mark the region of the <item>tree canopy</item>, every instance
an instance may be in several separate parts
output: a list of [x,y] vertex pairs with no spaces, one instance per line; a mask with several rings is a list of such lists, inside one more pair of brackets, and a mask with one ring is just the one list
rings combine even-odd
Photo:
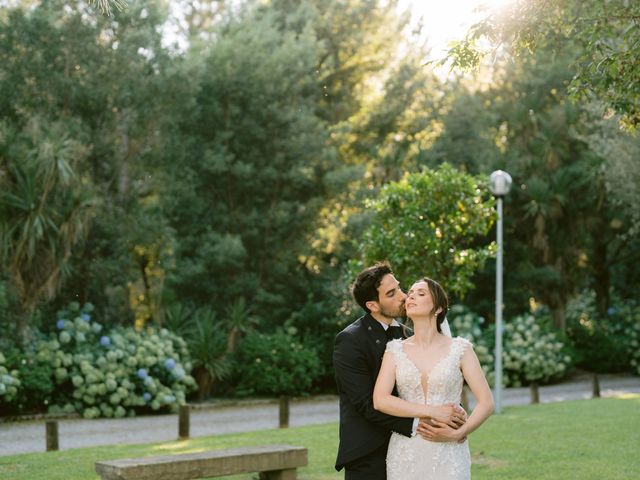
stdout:
[[575,99],[598,98],[605,106],[621,115],[621,121],[627,128],[636,129],[640,122],[640,86],[637,80],[640,57],[640,4],[634,1],[622,0],[515,0],[502,8],[490,11],[484,19],[472,27],[466,37],[451,47],[448,58],[453,60],[453,67],[475,67],[489,55],[500,55],[504,50],[517,55],[541,49],[551,54],[565,50],[568,44],[579,53],[573,61],[575,73],[568,85],[569,91]]
[[387,184],[382,190],[378,198],[369,203],[373,216],[359,246],[362,256],[357,269],[380,260],[389,260],[399,278],[405,285],[426,276],[433,278],[460,298],[473,287],[472,279],[477,270],[482,268],[486,259],[490,257],[495,246],[485,240],[494,220],[493,204],[485,179],[458,172],[451,165],[443,164],[440,168],[406,175],[399,181]]

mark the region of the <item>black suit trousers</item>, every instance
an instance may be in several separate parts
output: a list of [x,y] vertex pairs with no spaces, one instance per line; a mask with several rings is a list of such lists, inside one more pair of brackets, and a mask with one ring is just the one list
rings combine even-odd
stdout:
[[388,441],[379,448],[363,457],[361,457],[351,463],[345,465],[345,480],[386,480],[386,457],[388,446]]

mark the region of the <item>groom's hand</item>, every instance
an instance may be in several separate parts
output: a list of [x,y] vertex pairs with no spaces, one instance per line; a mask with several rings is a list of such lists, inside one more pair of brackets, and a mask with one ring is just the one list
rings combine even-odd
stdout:
[[457,427],[453,428],[458,428],[465,423],[466,423],[467,419],[467,413],[461,406],[457,406],[456,405],[455,410],[457,414],[456,416],[457,422]]
[[[421,418],[416,430],[417,434],[426,439],[434,441],[452,441],[447,435],[446,439],[441,439],[438,434],[435,439],[433,438],[436,433],[445,433],[440,430],[432,430],[435,428],[446,426],[454,431],[459,429],[467,421],[467,414],[465,410],[459,406],[451,405],[453,407],[453,411],[450,417],[445,421],[439,421],[429,417]],[[463,437],[461,441],[465,441]]]
[[459,429],[460,425],[453,427],[447,423],[429,419],[421,419],[417,428],[417,434],[421,436],[423,439],[435,442],[458,442],[463,443],[467,437],[462,435]]

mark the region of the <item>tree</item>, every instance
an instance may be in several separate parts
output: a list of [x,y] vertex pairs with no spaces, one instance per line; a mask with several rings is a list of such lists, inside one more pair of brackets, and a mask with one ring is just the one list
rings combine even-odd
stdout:
[[314,72],[318,44],[309,28],[299,33],[279,30],[274,12],[249,9],[219,27],[219,31],[206,51],[193,50],[193,94],[175,119],[177,130],[167,151],[166,164],[171,181],[163,201],[176,237],[175,267],[168,284],[176,298],[199,305],[210,304],[220,315],[228,305],[244,297],[256,316],[272,325],[283,322],[306,297],[304,270],[299,258],[324,193],[323,179],[330,156],[324,123],[314,112],[320,92]]
[[576,72],[567,87],[575,99],[593,96],[603,101],[606,107],[619,113],[622,124],[634,130],[640,123],[640,85],[637,81],[640,71],[640,44],[637,39],[640,34],[640,3],[626,0],[518,0],[499,10],[494,10],[482,21],[472,27],[465,38],[452,47],[448,55],[455,67],[477,66],[490,51],[479,48],[483,40],[489,40],[495,54],[505,45],[508,51],[521,55],[538,50],[545,50],[552,55],[563,50],[568,42],[573,44],[579,53],[572,64]]
[[[0,22],[0,60],[3,65],[10,65],[0,77],[0,114],[12,129],[19,132],[35,118],[40,118],[42,125],[57,124],[56,131],[86,148],[82,156],[75,159],[74,170],[85,185],[90,185],[101,206],[92,219],[92,226],[83,242],[77,244],[67,263],[65,281],[60,284],[60,295],[44,308],[54,311],[72,299],[82,302],[92,300],[107,322],[128,322],[132,319],[130,297],[139,317],[150,317],[159,302],[159,292],[163,276],[162,263],[170,264],[171,233],[159,207],[158,194],[163,188],[160,182],[164,177],[158,173],[158,152],[162,151],[167,126],[172,122],[171,109],[181,101],[182,78],[169,71],[169,55],[162,49],[160,27],[166,14],[156,1],[137,2],[118,14],[117,20],[106,16],[88,17],[85,4],[55,0],[40,4],[31,9],[11,8]],[[177,71],[181,65],[180,58],[172,62]]]
[[[318,66],[316,70],[323,92],[319,106],[320,115],[327,120],[330,131],[329,143],[335,148],[336,161],[331,165],[326,180],[327,198],[309,240],[309,247],[305,255],[305,264],[311,272],[328,271],[333,274],[335,284],[348,284],[349,279],[342,278],[342,265],[359,253],[351,240],[361,236],[368,220],[362,209],[366,198],[375,198],[386,182],[399,180],[405,172],[414,170],[423,163],[425,154],[435,137],[438,127],[434,121],[440,95],[441,83],[429,68],[424,68],[421,61],[426,51],[425,45],[409,41],[409,16],[402,12],[397,1],[388,2],[355,0],[341,1],[314,0],[303,3],[314,13],[312,24],[320,44]],[[293,2],[279,1],[274,3],[283,13]]]
[[599,315],[604,318],[611,302],[611,290],[613,286],[626,290],[625,278],[634,283],[628,273],[614,275],[615,270],[625,270],[640,259],[640,250],[637,244],[638,233],[640,232],[640,213],[635,206],[640,199],[640,168],[636,160],[640,155],[640,138],[627,134],[619,129],[617,117],[603,118],[599,115],[601,105],[588,105],[585,109],[585,116],[588,120],[586,130],[581,138],[595,154],[603,160],[601,167],[594,177],[595,182],[592,189],[596,200],[594,214],[588,225],[592,241],[590,260],[590,267],[592,271],[592,281],[590,286],[596,294],[596,305]]
[[[491,67],[483,66],[483,79],[489,71],[494,83],[482,89],[456,88],[446,96],[443,103],[448,106],[442,117],[443,130],[426,157],[462,163],[463,168],[486,175],[498,168],[509,170],[516,184],[505,202],[505,264],[505,305],[515,315],[527,310],[531,299],[550,307],[556,326],[563,329],[565,304],[582,289],[589,287],[597,290],[599,312],[606,312],[612,286],[622,283],[612,275],[614,270],[625,270],[624,278],[635,278],[623,265],[637,257],[637,248],[633,242],[635,226],[632,200],[638,169],[632,160],[638,140],[619,129],[616,117],[602,118],[603,104],[570,102],[565,88],[573,76],[572,63],[580,53],[572,42],[567,42],[562,50],[558,45],[540,46],[531,54],[522,53],[508,61],[502,60]],[[478,285],[470,297],[475,309],[484,302],[483,314],[490,318],[493,307],[486,299],[491,298],[494,274],[489,263],[474,282]]]
[[52,299],[59,289],[73,250],[81,240],[85,238],[90,218],[96,205],[95,197],[89,184],[75,169],[75,165],[85,157],[88,149],[65,134],[66,126],[62,122],[47,124],[35,118],[21,132],[15,131],[4,121],[0,127],[0,263],[9,276],[9,285],[19,300],[21,309],[16,318],[16,329],[19,339],[25,344],[29,337],[28,325],[35,308],[40,302]]
[[398,182],[393,182],[383,187],[379,198],[369,204],[372,214],[370,225],[360,243],[362,257],[352,265],[352,270],[359,270],[363,266],[384,259],[388,259],[403,283],[415,281],[424,276],[433,277],[449,291],[460,297],[472,288],[471,277],[493,253],[494,245],[485,241],[494,220],[493,200],[489,193],[485,180],[458,171],[445,163],[437,170],[408,174]]
[[218,382],[228,377],[231,373],[233,366],[228,357],[226,346],[224,329],[225,325],[216,320],[216,315],[214,310],[210,308],[203,308],[196,311],[193,316],[193,327],[185,334],[187,343],[194,363],[194,376],[197,381],[199,390],[198,394],[199,400],[203,400],[209,396],[214,385]]
[[371,94],[375,84],[389,72],[389,66],[395,64],[395,59],[400,56],[400,48],[404,41],[404,33],[409,21],[408,13],[400,14],[399,1],[363,0],[272,0],[265,8],[276,16],[276,21],[283,31],[302,33],[306,29],[311,30],[317,41],[314,73],[322,92],[317,102],[318,114],[332,126],[345,122],[358,113],[364,100]]
[[494,100],[504,126],[505,148],[504,168],[512,174],[516,184],[506,203],[505,211],[507,238],[511,238],[513,247],[507,251],[506,262],[513,266],[508,273],[510,283],[529,289],[533,298],[549,307],[556,327],[563,330],[565,325],[565,311],[567,303],[587,281],[590,266],[593,261],[590,225],[602,217],[603,211],[598,205],[598,178],[603,159],[591,151],[582,137],[593,121],[585,113],[584,107],[568,101],[562,87],[572,76],[567,66],[574,54],[570,52],[559,58],[551,58],[548,52],[539,51],[506,66],[505,83],[496,86]]
[[486,175],[503,160],[505,132],[499,113],[493,106],[492,98],[495,96],[495,92],[484,91],[476,84],[459,79],[444,85],[444,95],[436,114],[438,129],[438,135],[423,155],[423,163],[433,169],[445,161],[457,168],[475,175],[482,174]]

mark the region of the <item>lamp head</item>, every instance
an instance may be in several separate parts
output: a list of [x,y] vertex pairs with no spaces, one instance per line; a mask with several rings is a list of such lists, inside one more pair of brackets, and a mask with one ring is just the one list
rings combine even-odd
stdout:
[[492,173],[490,177],[490,183],[489,188],[493,195],[497,197],[502,197],[506,195],[510,190],[512,182],[511,176],[506,172],[501,170],[497,170]]

